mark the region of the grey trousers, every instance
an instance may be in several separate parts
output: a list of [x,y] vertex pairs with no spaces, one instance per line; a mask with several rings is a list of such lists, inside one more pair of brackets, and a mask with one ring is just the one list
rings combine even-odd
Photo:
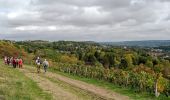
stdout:
[[44,71],[47,72],[47,67],[49,66],[45,65],[44,66]]

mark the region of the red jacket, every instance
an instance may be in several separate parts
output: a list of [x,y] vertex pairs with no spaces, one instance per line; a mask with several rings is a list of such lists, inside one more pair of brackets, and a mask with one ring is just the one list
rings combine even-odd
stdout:
[[23,63],[22,59],[20,59],[18,63],[20,64],[18,65],[22,65]]

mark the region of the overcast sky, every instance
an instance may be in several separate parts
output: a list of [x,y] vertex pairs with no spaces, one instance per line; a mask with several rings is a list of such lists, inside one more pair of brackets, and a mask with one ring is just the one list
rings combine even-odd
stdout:
[[170,0],[0,0],[0,39],[25,40],[33,40],[37,39],[46,40],[64,40],[87,41],[114,41],[137,40],[165,40],[170,39]]

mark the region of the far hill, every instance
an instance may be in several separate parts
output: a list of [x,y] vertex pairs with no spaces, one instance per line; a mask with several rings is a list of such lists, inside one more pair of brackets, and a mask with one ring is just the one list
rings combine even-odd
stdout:
[[145,41],[129,41],[115,42],[101,42],[101,44],[109,45],[118,46],[133,46],[148,47],[153,47],[166,46],[170,46],[170,40],[147,40]]

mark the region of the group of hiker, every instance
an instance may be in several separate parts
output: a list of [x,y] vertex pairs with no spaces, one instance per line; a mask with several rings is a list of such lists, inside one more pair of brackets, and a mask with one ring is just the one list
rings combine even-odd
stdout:
[[13,57],[9,57],[5,56],[4,59],[4,63],[7,65],[12,65],[14,69],[15,68],[23,68],[23,62],[22,58]]
[[[23,68],[23,62],[22,58],[13,57],[9,57],[5,56],[4,59],[4,64],[8,65],[12,65],[14,69],[15,68]],[[37,57],[37,60],[36,58],[35,62],[37,69],[37,73],[40,73],[41,66],[43,66],[45,74],[47,71],[48,66],[49,68],[49,64],[47,60],[46,59],[43,61],[39,58],[41,57]]]
[[48,66],[49,68],[49,64],[47,60],[46,59],[42,62],[40,58],[41,57],[37,57],[36,61],[35,62],[37,66],[37,73],[40,73],[41,64],[43,66],[45,74],[47,71]]

